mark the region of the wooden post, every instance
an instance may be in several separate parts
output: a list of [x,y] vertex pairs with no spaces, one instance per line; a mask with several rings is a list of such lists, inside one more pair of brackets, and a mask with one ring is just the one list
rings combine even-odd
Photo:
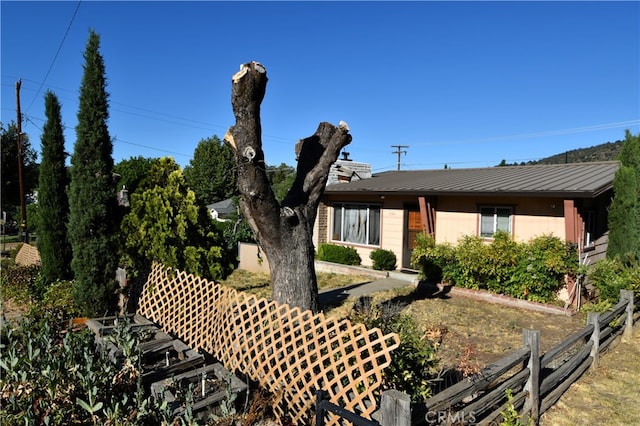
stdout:
[[593,359],[590,369],[594,369],[598,368],[599,364],[599,355],[600,333],[600,328],[599,321],[600,313],[590,312],[587,319],[587,324],[592,324],[594,328],[590,339],[593,343],[591,350],[590,355]]
[[529,412],[530,419],[537,425],[539,421],[540,412],[540,331],[537,330],[523,329],[523,345],[529,347],[530,351],[529,361],[526,367],[530,370],[529,378],[525,385],[525,390],[527,395],[523,409],[524,412]]
[[381,415],[380,422],[381,426],[411,426],[411,399],[409,395],[394,389],[390,390],[384,391],[381,397]]
[[633,330],[633,322],[634,300],[634,295],[633,291],[622,289],[620,291],[620,300],[627,300],[626,313],[626,317],[625,326],[622,337],[623,341],[628,341],[632,338]]

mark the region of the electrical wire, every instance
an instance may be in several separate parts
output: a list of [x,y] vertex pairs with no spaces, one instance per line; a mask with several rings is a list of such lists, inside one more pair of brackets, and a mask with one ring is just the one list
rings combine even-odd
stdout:
[[79,0],[73,15],[66,30],[62,40],[47,71],[41,83],[39,88],[34,97],[28,106],[25,111],[28,111],[31,107],[40,93],[44,84],[50,73],[61,50],[63,46],[68,34],[70,29],[79,9],[82,0]]

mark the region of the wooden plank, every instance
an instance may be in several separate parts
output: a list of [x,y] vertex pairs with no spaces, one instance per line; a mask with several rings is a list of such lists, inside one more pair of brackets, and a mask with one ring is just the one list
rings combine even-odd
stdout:
[[[493,426],[500,423],[500,418],[501,414],[507,409],[509,402],[507,401],[491,413],[486,417],[480,421],[476,423],[479,426]],[[524,400],[526,397],[526,393],[527,392],[523,391],[511,396],[513,397],[511,402],[517,411],[524,404]]]
[[506,390],[510,389],[514,392],[520,392],[523,388],[528,378],[530,373],[528,369],[524,369],[503,382],[497,387],[488,393],[479,398],[472,403],[464,407],[464,412],[472,413],[481,416],[487,411],[503,401],[506,397]]
[[381,410],[379,422],[381,426],[410,426],[411,422],[411,399],[409,395],[394,389],[383,392],[381,399]]
[[574,370],[580,366],[587,357],[591,355],[593,346],[593,342],[589,341],[585,346],[569,360],[560,366],[553,372],[542,380],[539,391],[541,395],[544,395],[563,381],[567,377],[571,375]]
[[484,368],[479,374],[448,388],[429,399],[425,402],[427,409],[432,411],[451,406],[458,403],[468,396],[473,394],[489,385],[496,379],[516,365],[520,364],[529,356],[530,350],[528,347],[523,347],[502,358],[502,359]]
[[523,332],[523,344],[529,347],[530,353],[527,368],[530,372],[529,379],[525,385],[525,391],[527,394],[523,410],[530,413],[530,418],[537,424],[539,420],[540,390],[540,358],[539,354],[540,342],[540,332],[536,330],[531,330],[525,329]]
[[557,356],[562,354],[570,348],[576,343],[581,340],[585,339],[593,333],[593,325],[589,324],[584,328],[574,333],[547,352],[543,356],[541,360],[541,368],[546,368]]
[[627,300],[622,300],[617,304],[609,311],[605,313],[600,314],[599,323],[601,328],[607,325],[616,317],[620,315],[625,311],[627,304]]
[[593,343],[590,354],[593,359],[592,368],[596,368],[599,366],[600,338],[600,323],[599,318],[600,314],[596,313],[588,313],[587,324],[593,325],[594,329],[590,341]]
[[430,222],[429,217],[430,213],[428,209],[425,197],[421,196],[422,197],[418,197],[419,202],[419,206],[422,229],[425,233],[429,234],[433,231],[430,228]]
[[570,386],[572,384],[577,381],[586,370],[593,363],[593,358],[589,356],[557,387],[545,397],[543,399],[541,403],[540,414],[544,413],[552,406],[553,406],[562,395]]
[[620,291],[620,299],[628,301],[625,309],[626,313],[625,324],[623,335],[623,341],[631,341],[633,334],[633,324],[634,302],[634,295],[633,291],[622,289]]

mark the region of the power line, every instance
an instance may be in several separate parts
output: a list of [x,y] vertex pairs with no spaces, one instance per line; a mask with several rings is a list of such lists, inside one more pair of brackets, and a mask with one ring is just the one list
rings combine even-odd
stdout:
[[397,169],[399,172],[400,168],[400,161],[401,155],[402,153],[407,154],[407,150],[402,150],[402,148],[409,148],[409,146],[405,145],[393,145],[390,147],[394,148],[398,148],[397,149],[396,151],[392,151],[393,154],[397,154],[398,157],[397,162]]
[[73,15],[66,30],[62,40],[47,71],[44,77],[36,94],[27,108],[27,112],[35,101],[41,90],[48,76],[51,71],[65,41],[70,29],[79,9],[82,0],[80,0],[77,5]]

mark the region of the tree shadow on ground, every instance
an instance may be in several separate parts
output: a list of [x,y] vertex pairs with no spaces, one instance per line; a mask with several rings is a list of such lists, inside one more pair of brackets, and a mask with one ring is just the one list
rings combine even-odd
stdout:
[[450,293],[453,286],[451,285],[446,285],[433,282],[420,281],[417,285],[415,290],[405,295],[399,295],[381,303],[385,305],[396,305],[403,308],[418,300],[427,299],[450,299],[451,297]]
[[349,291],[367,284],[372,281],[363,281],[363,282],[352,284],[350,285],[322,291],[318,295],[318,304],[322,310],[326,310],[340,306],[352,295],[349,292]]

